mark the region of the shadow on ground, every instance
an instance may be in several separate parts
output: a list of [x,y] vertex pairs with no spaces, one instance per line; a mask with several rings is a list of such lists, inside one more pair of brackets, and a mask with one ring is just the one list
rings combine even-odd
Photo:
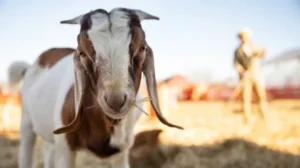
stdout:
[[[240,139],[228,139],[213,145],[201,146],[189,146],[169,145],[161,144],[159,141],[160,130],[153,130],[148,132],[144,132],[137,135],[135,144],[131,152],[131,164],[132,168],[251,168],[293,168],[300,167],[300,156],[271,150],[265,147],[257,145],[254,143]],[[8,139],[2,136],[0,139],[0,168],[17,168],[17,155],[18,141]],[[92,166],[89,168],[94,168],[97,166]],[[84,158],[77,157],[79,160]],[[42,163],[38,167],[42,167]],[[92,162],[90,165],[95,165]]]
[[142,167],[145,168],[159,168],[157,167],[166,168],[237,168],[293,168],[300,167],[300,156],[294,155],[292,154],[275,151],[262,146],[259,146],[254,143],[240,139],[229,139],[213,145],[203,146],[188,146],[190,147],[176,145],[172,146],[161,146],[154,151],[148,156],[143,159],[141,159],[132,164],[134,168]]
[[0,168],[17,168],[17,154],[19,143],[19,141],[18,140],[14,140],[4,137],[6,136],[0,135]]

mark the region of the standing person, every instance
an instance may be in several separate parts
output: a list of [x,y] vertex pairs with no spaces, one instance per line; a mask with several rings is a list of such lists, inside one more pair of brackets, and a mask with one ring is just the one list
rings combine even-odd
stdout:
[[240,45],[236,48],[234,56],[234,67],[238,73],[240,81],[240,90],[242,91],[243,103],[243,108],[247,122],[252,124],[253,119],[251,114],[252,94],[252,90],[253,88],[259,99],[260,111],[264,120],[266,120],[267,106],[267,100],[265,88],[263,80],[260,73],[259,66],[259,61],[264,57],[265,53],[265,49],[258,49],[251,39],[252,33],[249,27],[241,30],[238,34],[238,37],[240,41]]

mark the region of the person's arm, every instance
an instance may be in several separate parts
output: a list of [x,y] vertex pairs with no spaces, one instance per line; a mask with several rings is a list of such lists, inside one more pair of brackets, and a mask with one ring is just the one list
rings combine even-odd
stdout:
[[265,49],[258,49],[257,45],[253,44],[252,43],[252,47],[253,51],[255,57],[256,56],[260,58],[263,58],[265,55],[265,51],[266,53]]
[[258,53],[258,57],[263,58],[265,55],[266,51],[267,50],[263,49],[259,51],[261,52]]

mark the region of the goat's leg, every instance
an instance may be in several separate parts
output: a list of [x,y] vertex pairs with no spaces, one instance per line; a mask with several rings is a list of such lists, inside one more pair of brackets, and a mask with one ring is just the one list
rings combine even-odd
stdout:
[[31,121],[27,112],[23,110],[22,112],[20,130],[20,142],[18,158],[18,167],[21,168],[32,168],[33,166],[33,159],[34,147],[36,139],[36,134],[34,133]]
[[43,155],[44,153],[44,168],[54,168],[54,145],[48,142],[44,142]]
[[125,150],[115,156],[110,160],[110,167],[113,168],[130,168],[129,157],[129,149],[127,148],[128,149],[123,149]]
[[74,168],[75,166],[75,152],[70,150],[70,149],[67,143],[66,138],[64,134],[60,134],[62,135],[55,135],[55,141],[54,150],[55,168]]

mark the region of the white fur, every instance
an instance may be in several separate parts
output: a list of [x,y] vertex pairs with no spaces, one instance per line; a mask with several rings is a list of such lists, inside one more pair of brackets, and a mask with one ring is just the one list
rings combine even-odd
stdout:
[[91,28],[88,32],[90,40],[93,45],[96,52],[96,56],[101,57],[106,60],[110,63],[106,68],[110,69],[110,74],[104,77],[106,82],[104,84],[106,88],[114,86],[125,90],[127,87],[129,74],[128,73],[128,69],[130,61],[129,49],[129,45],[131,41],[130,28],[128,27],[128,23],[129,19],[126,13],[117,10],[113,10],[109,16],[105,14],[97,13],[91,16],[92,21],[93,23]]
[[[21,134],[20,140],[19,163],[19,168],[31,168],[32,166],[33,149],[36,137],[39,136],[45,141],[44,158],[45,168],[49,168],[55,165],[55,168],[74,168],[75,162],[75,153],[69,150],[64,134],[54,135],[52,132],[53,130],[63,126],[61,115],[62,107],[67,93],[74,81],[74,76],[73,55],[71,54],[61,60],[50,69],[45,69],[41,68],[36,63],[27,68],[21,92],[22,94],[22,116],[20,132]],[[129,168],[129,161],[128,157],[129,149],[132,145],[134,140],[133,130],[136,122],[140,116],[141,112],[137,108],[133,108],[119,126],[116,126],[115,133],[111,138],[111,145],[119,147],[124,151],[111,158],[111,164],[113,168]],[[17,77],[15,76],[9,76],[10,79]],[[24,68],[20,68],[19,71],[24,70]],[[17,73],[10,73],[10,75],[15,74],[19,74]]]

